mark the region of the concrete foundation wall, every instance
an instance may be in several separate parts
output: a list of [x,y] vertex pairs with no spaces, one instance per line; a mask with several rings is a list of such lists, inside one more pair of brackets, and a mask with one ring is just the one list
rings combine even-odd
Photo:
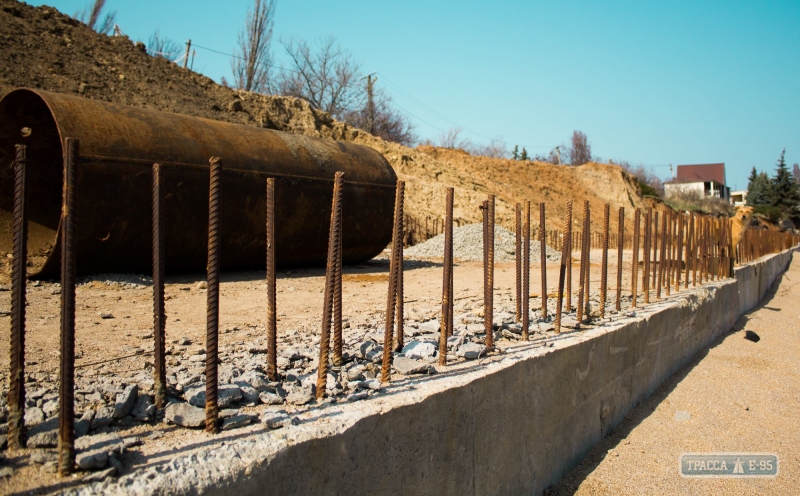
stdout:
[[272,494],[537,494],[560,479],[640,401],[652,393],[665,379],[733,325],[740,315],[753,308],[791,261],[791,250],[736,270],[736,279],[710,285],[668,302],[655,304],[619,325],[574,334],[552,348],[532,347],[528,356],[486,373],[474,372],[475,377],[404,404],[364,417],[337,434],[301,442],[279,452],[273,459],[230,484],[216,487],[219,493],[261,494],[267,487]]

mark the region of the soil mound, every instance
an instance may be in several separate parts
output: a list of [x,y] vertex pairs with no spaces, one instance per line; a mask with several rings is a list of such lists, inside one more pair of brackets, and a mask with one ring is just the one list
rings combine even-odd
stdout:
[[[589,199],[597,231],[602,221],[602,205],[609,201],[613,206],[640,207],[646,206],[635,180],[619,167],[600,164],[571,167],[472,156],[463,151],[423,146],[412,148],[388,142],[334,119],[327,113],[315,109],[306,101],[290,97],[268,96],[231,89],[164,59],[147,55],[145,46],[126,37],[110,37],[96,33],[83,24],[51,7],[34,7],[12,0],[0,0],[0,95],[15,87],[27,87],[80,95],[84,97],[313,136],[356,142],[373,148],[382,153],[406,183],[406,214],[422,223],[427,219],[442,219],[444,211],[445,187],[456,187],[455,220],[459,224],[480,222],[479,205],[489,192],[497,196],[497,223],[511,230],[514,226],[514,203],[529,200],[533,203],[546,202],[549,229],[561,229],[567,199],[574,199],[574,212],[581,212],[583,199]],[[533,216],[535,225],[539,219],[537,211]]]

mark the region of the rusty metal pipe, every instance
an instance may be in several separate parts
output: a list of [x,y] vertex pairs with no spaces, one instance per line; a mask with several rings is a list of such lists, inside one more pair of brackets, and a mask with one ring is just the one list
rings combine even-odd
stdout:
[[[348,208],[343,219],[343,263],[348,264],[369,259],[381,252],[390,241],[396,174],[379,152],[365,146],[85,99],[78,96],[23,89],[10,92],[0,100],[0,203],[0,226],[9,226],[13,201],[13,173],[7,165],[13,161],[15,144],[22,143],[37,151],[30,165],[29,251],[50,253],[43,267],[34,267],[40,277],[57,277],[59,272],[58,223],[60,219],[62,172],[57,165],[63,162],[62,136],[70,136],[81,140],[76,194],[86,206],[76,221],[77,274],[96,271],[150,273],[151,267],[150,171],[153,163],[161,164],[164,191],[163,214],[165,241],[165,265],[170,272],[206,270],[208,156],[224,156],[226,165],[222,178],[222,224],[230,234],[221,240],[221,269],[264,269],[265,179],[276,178],[276,258],[281,266],[322,266],[326,263],[328,224],[335,171],[345,171],[348,178],[343,195]],[[0,234],[0,251],[11,252],[11,228]],[[19,132],[26,127],[33,131],[26,137]]]

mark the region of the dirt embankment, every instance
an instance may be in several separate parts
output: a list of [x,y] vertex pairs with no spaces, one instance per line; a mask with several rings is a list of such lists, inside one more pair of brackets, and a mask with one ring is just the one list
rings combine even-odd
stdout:
[[126,37],[112,37],[101,35],[51,7],[33,7],[11,0],[0,0],[0,95],[15,87],[27,87],[80,95],[89,98],[230,122],[364,144],[381,152],[407,184],[406,213],[418,219],[443,217],[445,187],[456,187],[455,218],[462,223],[479,221],[478,207],[487,193],[497,194],[498,223],[513,229],[515,202],[529,200],[534,204],[543,201],[548,205],[548,222],[551,228],[562,225],[567,199],[573,199],[575,211],[581,212],[583,199],[588,198],[599,230],[603,203],[610,202],[613,206],[642,207],[646,206],[634,179],[616,166],[589,164],[576,168],[471,156],[463,151],[425,147],[411,148],[382,140],[331,118],[329,114],[312,108],[306,101],[289,97],[267,96],[235,90],[217,84],[212,80],[161,58],[150,57],[141,43],[137,44]]

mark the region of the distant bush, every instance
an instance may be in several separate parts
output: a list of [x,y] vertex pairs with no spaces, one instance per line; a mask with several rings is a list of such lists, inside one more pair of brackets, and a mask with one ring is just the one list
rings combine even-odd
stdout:
[[775,224],[779,223],[783,217],[780,208],[774,206],[764,205],[753,205],[754,211],[754,216],[761,217]]
[[707,197],[701,196],[697,191],[679,191],[664,202],[676,210],[683,211],[697,211],[709,214],[719,214],[732,215],[736,209],[726,200],[714,197]]

